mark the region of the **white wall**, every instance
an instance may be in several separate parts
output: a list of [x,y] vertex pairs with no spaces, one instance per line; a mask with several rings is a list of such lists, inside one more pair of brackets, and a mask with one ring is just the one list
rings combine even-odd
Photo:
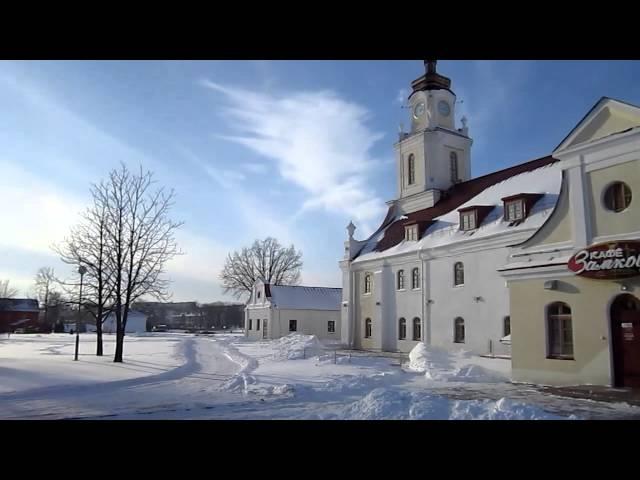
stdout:
[[[268,329],[267,335],[269,335],[272,329],[271,322],[271,311],[269,307],[247,308],[245,311],[245,336],[250,339],[255,340],[263,339],[264,320],[267,319]],[[260,330],[257,329],[257,320],[260,319]],[[251,329],[249,329],[249,319],[253,320],[252,321]]]
[[[146,324],[147,316],[140,312],[129,312],[125,329],[125,333],[137,333],[146,332]],[[111,314],[103,323],[102,329],[104,333],[116,333],[116,321],[115,314]]]
[[[297,333],[301,333],[309,335],[315,335],[320,339],[333,340],[337,342],[341,340],[341,312],[338,310],[333,311],[317,310],[283,310],[275,309],[274,316],[272,338],[278,338],[290,334],[289,327],[289,320],[297,320]],[[328,321],[335,321],[335,326],[334,333],[328,333]]]
[[[500,247],[495,249],[478,252],[468,252],[430,260],[430,296],[433,302],[430,306],[430,321],[431,344],[449,348],[464,348],[480,354],[489,353],[489,340],[494,354],[507,354],[509,349],[498,341],[503,337],[503,318],[509,315],[509,293],[505,280],[496,270],[507,262],[508,251],[506,247]],[[455,317],[463,317],[465,326],[465,344],[454,343],[454,321]],[[464,265],[464,286],[454,286],[453,265],[460,260]],[[482,297],[477,302],[473,297]]]

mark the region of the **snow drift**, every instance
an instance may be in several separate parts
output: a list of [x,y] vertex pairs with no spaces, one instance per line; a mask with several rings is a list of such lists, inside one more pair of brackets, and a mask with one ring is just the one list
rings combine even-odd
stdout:
[[408,369],[415,372],[423,373],[428,380],[455,382],[465,382],[496,383],[509,380],[497,372],[489,370],[481,366],[468,362],[472,355],[466,350],[450,351],[436,347],[428,347],[422,343],[418,343],[412,350],[409,355]]
[[406,392],[384,388],[376,388],[361,399],[350,404],[341,412],[337,414],[337,418],[361,420],[407,419],[416,420],[534,420],[567,419],[575,419],[575,416],[561,417],[547,412],[534,406],[516,402],[503,398],[496,401],[486,400],[454,400],[441,396]]
[[326,350],[316,336],[293,333],[285,337],[282,337],[271,342],[270,346],[274,349],[273,359],[278,360],[294,360],[319,356]]

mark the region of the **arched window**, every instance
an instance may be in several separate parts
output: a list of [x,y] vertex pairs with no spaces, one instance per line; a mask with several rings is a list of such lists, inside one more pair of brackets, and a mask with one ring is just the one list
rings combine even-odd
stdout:
[[365,321],[365,338],[371,338],[372,334],[372,320],[369,318],[368,317]]
[[421,340],[421,323],[420,318],[416,317],[413,320],[413,341],[417,341]]
[[454,321],[454,343],[465,343],[465,330],[464,319],[458,316]]
[[458,171],[458,157],[456,152],[450,152],[450,166],[451,182],[456,184],[459,180]]
[[404,288],[404,270],[399,270],[397,274],[397,289],[399,290],[403,290]]
[[371,293],[371,275],[372,274],[368,273],[366,275],[365,273],[364,289],[364,293]]
[[419,269],[415,267],[412,271],[412,289],[416,289],[420,288],[420,278]]
[[548,357],[553,358],[573,359],[573,344],[572,325],[571,308],[565,302],[556,302],[547,306],[546,312],[547,320],[548,346]]
[[502,336],[507,336],[511,334],[510,320],[510,316],[505,316],[503,320],[503,329],[504,335]]
[[464,266],[462,262],[456,262],[454,265],[454,285],[456,286],[465,284],[464,283]]
[[415,183],[415,158],[413,154],[410,154],[408,158],[408,166],[407,170],[408,172],[408,185],[411,185]]
[[399,321],[399,330],[398,339],[401,340],[405,340],[406,338],[406,322],[405,318],[400,318]]

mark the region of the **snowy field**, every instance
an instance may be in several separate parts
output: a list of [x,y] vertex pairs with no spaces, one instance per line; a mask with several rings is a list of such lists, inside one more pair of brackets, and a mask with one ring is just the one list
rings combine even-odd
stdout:
[[105,357],[95,357],[95,334],[81,334],[79,362],[73,361],[75,336],[67,334],[35,335],[16,335],[0,338],[0,418],[11,419],[407,419],[555,419],[628,418],[640,415],[640,407],[557,397],[530,387],[509,383],[510,364],[509,360],[474,357],[464,352],[452,353],[422,346],[413,350],[409,362],[403,363],[397,358],[371,356],[362,352],[336,352],[323,346],[314,336],[294,335],[273,341],[249,342],[239,335],[222,334],[207,336],[173,333],[152,333],[126,336],[124,364],[113,364],[114,336],[105,335]]

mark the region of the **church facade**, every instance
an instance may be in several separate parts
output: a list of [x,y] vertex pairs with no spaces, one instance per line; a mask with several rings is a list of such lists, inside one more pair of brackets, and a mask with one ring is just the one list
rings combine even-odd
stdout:
[[[425,74],[413,82],[409,100],[412,128],[395,143],[397,197],[388,202],[388,213],[379,228],[367,239],[355,240],[356,225],[350,224],[342,262],[341,341],[353,349],[409,352],[418,342],[449,348],[462,348],[480,354],[512,356],[513,380],[551,384],[592,383],[608,385],[630,385],[640,356],[640,329],[638,290],[638,266],[597,279],[578,271],[585,255],[622,255],[625,263],[640,253],[634,239],[640,239],[640,214],[631,199],[640,188],[640,128],[640,114],[636,107],[603,98],[550,156],[535,159],[480,177],[471,177],[471,139],[465,118],[457,126],[455,112],[456,98],[449,79],[436,72],[436,61],[425,61]],[[623,285],[617,275],[625,275]],[[606,263],[614,266],[616,257]],[[572,324],[572,312],[578,312]]]
[[480,354],[508,355],[510,330],[509,293],[505,281],[496,268],[507,261],[510,245],[524,241],[535,232],[552,210],[560,187],[561,173],[556,160],[549,156],[476,178],[471,178],[471,139],[465,118],[456,126],[456,99],[450,80],[436,72],[436,61],[427,61],[425,74],[412,83],[412,92],[409,97],[411,130],[402,134],[395,145],[397,198],[388,202],[388,212],[380,227],[367,240],[359,241],[354,238],[355,225],[350,224],[341,267],[343,284],[342,319],[342,341],[353,348],[408,352],[419,342],[450,348],[464,348]]

